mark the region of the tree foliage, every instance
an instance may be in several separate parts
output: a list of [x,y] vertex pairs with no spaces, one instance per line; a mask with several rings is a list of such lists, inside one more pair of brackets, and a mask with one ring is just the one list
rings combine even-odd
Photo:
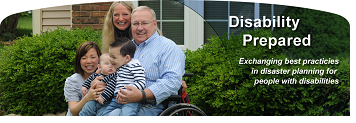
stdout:
[[6,18],[1,22],[0,27],[0,34],[7,33],[12,33],[16,30],[19,18],[20,18],[21,14],[22,13],[17,13],[12,15],[11,15]]

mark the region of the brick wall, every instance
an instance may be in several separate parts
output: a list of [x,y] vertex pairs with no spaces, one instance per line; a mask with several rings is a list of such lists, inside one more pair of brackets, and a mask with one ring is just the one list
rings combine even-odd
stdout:
[[106,14],[110,7],[112,3],[113,2],[102,2],[98,3],[89,3],[72,5],[72,28],[78,27],[79,28],[93,26],[91,27],[95,30],[102,29],[103,27],[104,19]]

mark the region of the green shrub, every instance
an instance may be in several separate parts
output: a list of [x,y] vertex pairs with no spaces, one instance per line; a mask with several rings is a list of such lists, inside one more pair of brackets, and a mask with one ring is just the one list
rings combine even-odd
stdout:
[[[349,115],[350,77],[350,67],[349,58],[339,58],[341,64],[335,65],[288,65],[282,64],[281,66],[275,65],[265,66],[267,65],[249,65],[239,64],[240,58],[251,59],[281,59],[284,61],[286,57],[281,47],[274,47],[269,50],[268,47],[254,46],[251,43],[246,46],[242,46],[242,34],[250,34],[254,37],[272,37],[271,30],[261,30],[261,29],[242,33],[238,36],[230,35],[229,40],[226,35],[221,38],[211,36],[210,43],[204,44],[203,48],[193,51],[187,50],[186,55],[186,72],[194,73],[194,77],[185,78],[188,85],[187,91],[191,98],[193,103],[204,111],[208,115],[243,115],[247,116],[272,115]],[[282,80],[283,79],[294,78],[298,80],[304,78],[312,79],[315,78],[331,78],[340,80],[339,85],[309,85],[297,84],[289,85],[285,84],[263,85],[254,85],[255,79],[272,79],[274,78]],[[324,75],[322,76],[310,74],[302,75],[293,75],[289,74],[281,75],[251,74],[252,69],[261,70],[264,68],[275,69],[288,69],[292,70],[297,68],[304,69],[325,69],[329,68],[338,69],[337,74],[333,75]]]
[[13,41],[11,40],[15,39],[14,35],[10,33],[6,32],[8,33],[5,33],[1,34],[2,40],[5,41]]
[[41,115],[45,113],[55,113],[58,111],[67,111],[67,104],[64,99],[64,93],[63,91],[65,79],[74,73],[74,59],[77,48],[83,41],[94,41],[99,43],[101,33],[94,31],[90,28],[65,30],[63,27],[49,32],[47,31],[42,34],[31,37],[26,36],[19,38],[14,46],[6,46],[1,50],[0,69],[0,84],[1,96],[0,101],[2,110],[17,114],[28,115]]
[[19,37],[23,37],[24,35],[31,36],[32,36],[32,29],[22,28],[20,27],[19,29],[18,27],[14,33],[15,36]]
[[298,37],[302,38],[307,36],[309,33],[311,36],[311,46],[306,47],[302,46],[296,47],[297,46],[284,47],[286,52],[290,57],[297,58],[304,58],[302,59],[311,58],[334,58],[337,56],[342,56],[347,57],[346,54],[350,55],[350,25],[346,19],[338,15],[322,11],[303,8],[293,7],[287,7],[280,16],[288,16],[293,19],[300,19],[297,30],[293,31],[292,32],[292,28],[286,28],[288,27],[274,29],[273,35],[277,37]]

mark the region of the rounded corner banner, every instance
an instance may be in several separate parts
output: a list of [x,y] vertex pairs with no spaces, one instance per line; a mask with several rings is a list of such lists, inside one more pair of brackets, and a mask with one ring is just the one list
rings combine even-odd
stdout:
[[[275,3],[263,3],[239,1],[189,0],[158,0],[140,1],[131,1],[134,6],[147,6],[154,11],[157,22],[157,27],[163,36],[173,41],[185,53],[185,73],[194,73],[193,77],[183,77],[183,81],[187,82],[188,87],[186,91],[190,98],[190,103],[201,109],[207,116],[329,116],[333,115],[342,116],[350,116],[350,22],[342,16],[329,12],[313,9]],[[94,41],[101,46],[102,34],[105,17],[114,2],[101,1],[97,2],[83,3],[36,9],[6,16],[1,23],[0,71],[0,110],[5,110],[11,113],[26,115],[39,115],[46,112],[64,111],[68,109],[63,92],[66,78],[74,73],[74,60],[76,51],[80,43],[89,40]],[[33,95],[41,95],[43,99],[35,101]],[[149,23],[137,22],[140,28]],[[94,30],[95,34],[88,31],[81,32],[79,28],[86,30]],[[29,33],[25,35],[25,31],[19,31],[28,29]],[[15,24],[18,28],[9,29]],[[17,23],[11,23],[14,17]],[[35,47],[47,46],[40,49]],[[129,28],[137,28],[135,25]],[[28,87],[22,84],[27,83]],[[27,29],[27,24],[31,24]],[[57,82],[49,82],[53,80]],[[15,99],[18,103],[14,103]]]

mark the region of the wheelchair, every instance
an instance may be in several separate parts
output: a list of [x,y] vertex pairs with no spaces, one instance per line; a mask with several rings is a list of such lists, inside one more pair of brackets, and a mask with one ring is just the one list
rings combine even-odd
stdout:
[[[163,102],[164,107],[163,112],[160,113],[159,116],[206,116],[206,115],[201,109],[194,105],[187,103],[183,103],[182,94],[182,87],[181,87],[178,92],[178,95],[172,95],[164,101]],[[190,77],[194,75],[193,73],[186,73],[182,76],[185,77]],[[169,107],[168,106],[170,101],[175,101],[178,103]]]

